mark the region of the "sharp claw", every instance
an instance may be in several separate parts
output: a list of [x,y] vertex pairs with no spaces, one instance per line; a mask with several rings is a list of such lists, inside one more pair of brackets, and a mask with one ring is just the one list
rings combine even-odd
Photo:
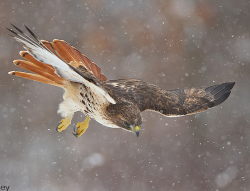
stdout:
[[73,131],[75,134],[76,132],[76,124],[74,124]]
[[56,131],[59,132],[58,129],[58,128],[61,123],[61,120],[58,124],[57,128],[56,126]]
[[77,135],[79,134],[72,132],[73,135],[77,138],[79,137]]
[[78,136],[76,135],[78,135],[76,131],[77,131],[76,124],[74,124],[73,130],[72,134],[76,137],[78,138]]
[[77,132],[77,131],[79,127],[77,127],[77,124],[74,124],[74,126],[72,134],[76,137],[78,138],[79,136],[80,138],[79,134],[81,133]]

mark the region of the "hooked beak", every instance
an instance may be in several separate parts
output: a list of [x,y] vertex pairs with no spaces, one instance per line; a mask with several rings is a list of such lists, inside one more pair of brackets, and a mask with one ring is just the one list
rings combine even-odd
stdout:
[[138,138],[139,136],[139,131],[136,131],[135,133]]

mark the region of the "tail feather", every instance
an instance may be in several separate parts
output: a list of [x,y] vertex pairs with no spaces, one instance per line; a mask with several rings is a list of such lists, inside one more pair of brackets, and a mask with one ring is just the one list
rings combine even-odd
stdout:
[[45,72],[52,74],[50,75],[54,75],[58,76],[55,73],[55,69],[51,66],[42,62],[41,62],[37,60],[26,51],[21,51],[20,54],[22,57],[29,61],[42,70],[47,71]]
[[[48,81],[51,81],[58,84],[59,85],[64,85],[65,79],[62,78],[58,76],[55,73],[51,73],[50,68],[46,68],[48,69],[47,72],[45,67],[44,69],[42,64],[40,68],[39,65],[37,65],[31,62],[22,60],[13,60],[14,64],[22,68],[26,69],[39,75],[47,79],[47,81],[42,81],[44,82],[45,83]],[[29,75],[27,75],[26,78],[28,78]],[[16,71],[14,75],[18,74],[16,73]],[[34,80],[34,79],[35,78],[31,79]],[[39,80],[40,81],[41,83],[41,80]],[[37,77],[36,79],[38,79]]]
[[55,86],[62,87],[63,89],[63,85],[50,80],[49,79],[42,76],[36,74],[23,72],[16,71],[12,71],[8,73],[11,75],[13,75],[17,76],[31,80],[32,80],[48,84]]
[[96,66],[98,65],[96,64],[89,59],[88,58],[88,57],[83,54],[78,50],[76,48],[72,47],[73,50],[74,48],[75,53],[78,54],[82,61],[83,64],[84,62],[84,66],[86,62],[87,65],[90,65],[91,71],[94,70],[96,70],[96,72],[93,72],[94,74],[102,80],[105,81],[107,81],[107,79],[101,72],[101,71],[100,67]]
[[41,41],[45,47],[49,50],[55,55],[61,59],[65,61],[58,53],[50,42],[45,40],[41,40]]
[[24,33],[19,29],[18,30],[16,26],[15,28],[19,31],[17,32],[16,32],[10,29],[7,29],[13,34],[12,37],[22,44],[25,49],[37,60],[46,64],[48,64],[52,66],[56,69],[57,73],[60,73],[60,77],[61,77],[74,82],[83,82],[84,79],[78,74],[62,59],[58,57],[60,55],[52,53],[42,42],[42,41],[38,39],[32,31],[25,26],[26,28],[32,36],[33,38],[30,37]]
[[74,82],[79,82],[81,83],[85,81],[82,76],[77,73],[71,66],[74,66],[75,68],[84,67],[90,72],[105,82],[107,79],[101,72],[101,70],[95,63],[91,61],[84,55],[79,52],[76,48],[72,47],[64,41],[55,39],[52,43],[44,40],[40,40],[26,25],[25,27],[31,35],[26,34],[21,30],[12,24],[16,31],[6,28],[13,34],[9,35],[11,36],[21,43],[28,53],[27,57],[35,57],[33,58],[29,58],[31,62],[39,62],[50,65],[53,68],[55,68],[57,74],[61,77]]
[[101,69],[93,62],[84,55],[78,51],[78,50],[73,47],[72,47],[64,41],[55,39],[54,41],[53,39],[53,43],[52,47],[54,47],[56,51],[65,61],[66,62],[73,66],[77,68],[78,67],[83,65],[84,63],[84,67],[85,67],[96,76],[104,81],[106,81],[107,80],[105,76],[101,73]]
[[[76,63],[80,63],[81,61],[80,57],[76,54],[73,50],[70,45],[69,45],[64,41],[56,39],[54,39],[53,42],[53,47],[55,48],[56,52],[58,52],[59,55],[63,55],[63,59],[68,63],[72,62],[72,61]],[[87,66],[85,66],[89,69],[91,69]]]

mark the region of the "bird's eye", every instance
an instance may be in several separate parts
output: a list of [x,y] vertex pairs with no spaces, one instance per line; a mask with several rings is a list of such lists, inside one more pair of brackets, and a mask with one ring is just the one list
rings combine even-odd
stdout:
[[126,127],[129,127],[131,125],[127,122],[125,121],[123,122]]

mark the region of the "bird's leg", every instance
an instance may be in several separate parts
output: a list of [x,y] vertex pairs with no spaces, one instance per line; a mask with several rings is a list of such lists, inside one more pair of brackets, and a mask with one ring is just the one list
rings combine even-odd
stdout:
[[74,126],[74,130],[73,135],[77,137],[79,137],[83,134],[84,134],[87,129],[89,125],[89,121],[90,117],[88,115],[85,120],[82,122],[78,123]]
[[56,132],[60,132],[66,129],[71,123],[72,115],[70,115],[64,119],[61,120],[58,125],[56,130],[58,131]]

